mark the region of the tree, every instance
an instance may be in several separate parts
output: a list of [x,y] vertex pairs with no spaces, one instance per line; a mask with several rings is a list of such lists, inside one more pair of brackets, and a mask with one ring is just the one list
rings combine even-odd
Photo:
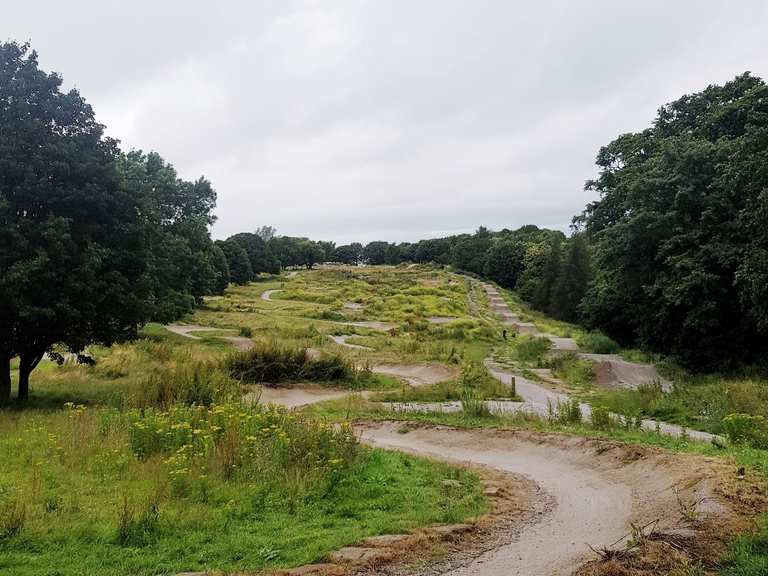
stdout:
[[230,272],[228,262],[225,254],[221,247],[215,243],[212,249],[213,259],[213,266],[216,273],[216,276],[213,289],[213,294],[223,294],[230,282]]
[[768,351],[768,308],[765,304],[766,257],[765,206],[768,183],[768,85],[747,73],[722,86],[710,86],[701,92],[685,96],[661,108],[653,126],[639,133],[623,135],[601,149],[597,158],[600,176],[586,186],[600,195],[576,221],[592,238],[595,274],[581,308],[586,322],[601,328],[624,343],[676,355],[691,368],[702,369],[763,357]]
[[586,292],[591,276],[589,251],[585,236],[581,234],[575,234],[567,246],[559,275],[553,288],[549,307],[549,311],[555,318],[571,322],[576,322],[578,318],[578,308]]
[[116,142],[103,136],[103,126],[96,122],[93,111],[77,91],[60,92],[61,78],[39,69],[37,55],[27,44],[0,43],[0,327],[0,401],[7,402],[10,397],[10,359],[19,355],[18,398],[23,401],[29,396],[29,375],[55,343],[61,343],[74,353],[80,353],[91,343],[109,344],[135,336],[138,326],[146,321],[152,309],[146,304],[152,287],[147,272],[146,232],[140,199],[123,183],[117,164],[119,153]]
[[534,308],[546,312],[551,313],[551,304],[556,284],[560,275],[562,262],[562,255],[561,240],[556,236],[549,247],[546,259],[541,271],[541,275],[531,302]]
[[363,251],[363,260],[372,265],[382,265],[387,263],[388,247],[389,249],[388,243],[384,241],[373,241],[366,245]]
[[451,263],[455,268],[481,275],[485,271],[487,253],[490,246],[492,237],[488,230],[484,227],[480,227],[474,235],[464,235],[458,238],[453,246],[451,253]]
[[255,234],[261,238],[265,243],[269,243],[276,235],[276,229],[271,226],[261,226],[255,230]]
[[180,179],[173,166],[156,153],[145,154],[140,151],[133,151],[122,156],[118,163],[125,185],[140,201],[142,215],[146,224],[146,239],[149,251],[148,265],[152,286],[152,318],[161,322],[169,322],[191,312],[204,295],[212,292],[216,281],[216,271],[213,264],[213,247],[209,230],[215,219],[212,213],[216,200],[216,194],[210,183],[202,177],[194,182]]
[[258,233],[240,233],[228,238],[238,243],[243,247],[248,255],[253,275],[263,272],[273,274],[279,273],[279,263],[266,242],[262,238]]
[[299,251],[301,262],[307,269],[312,269],[316,263],[321,262],[325,256],[325,251],[319,243],[306,239],[301,239],[298,244]]
[[343,245],[335,248],[332,260],[336,262],[347,264],[357,264],[357,253],[351,245]]
[[523,270],[525,253],[525,245],[511,236],[496,238],[492,241],[487,253],[484,274],[490,279],[507,288],[515,288],[518,279]]
[[240,243],[232,239],[222,241],[217,241],[216,244],[222,251],[226,258],[230,275],[230,281],[236,284],[244,285],[253,280],[254,276],[247,253]]

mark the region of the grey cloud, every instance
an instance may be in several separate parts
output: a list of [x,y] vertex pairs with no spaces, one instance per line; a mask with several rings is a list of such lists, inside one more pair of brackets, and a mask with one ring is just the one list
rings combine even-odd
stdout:
[[95,107],[98,117],[125,146],[157,150],[190,179],[205,173],[219,193],[217,238],[268,223],[284,232],[340,241],[412,240],[438,234],[470,231],[481,225],[497,228],[533,223],[564,229],[591,198],[582,183],[593,175],[596,150],[620,133],[647,127],[659,104],[747,70],[768,75],[768,53],[764,44],[768,5],[759,0],[730,3],[688,0],[628,4],[595,0],[590,2],[426,1],[286,2],[115,1],[41,1],[25,7],[20,4],[4,7],[0,38],[31,39],[44,67],[62,72],[68,86],[77,86]]

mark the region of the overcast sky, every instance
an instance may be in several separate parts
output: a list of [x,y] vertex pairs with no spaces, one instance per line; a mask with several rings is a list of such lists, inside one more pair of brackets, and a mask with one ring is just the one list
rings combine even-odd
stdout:
[[747,70],[768,78],[768,1],[752,1],[490,1],[290,1],[41,0],[24,3],[4,3],[0,20],[0,39],[31,40],[44,68],[62,73],[67,87],[77,86],[124,149],[156,150],[188,180],[204,174],[218,191],[216,238],[267,224],[277,227],[279,233],[345,242],[380,239],[402,241],[475,230],[480,224],[495,229],[532,223],[563,229],[591,198],[582,185],[595,174],[594,159],[599,148],[619,134],[648,127],[659,105]]

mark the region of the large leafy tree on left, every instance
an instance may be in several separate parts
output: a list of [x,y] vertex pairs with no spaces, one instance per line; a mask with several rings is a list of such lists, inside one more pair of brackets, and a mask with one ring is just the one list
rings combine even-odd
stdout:
[[11,389],[10,360],[19,356],[18,396],[22,401],[29,396],[29,375],[54,344],[61,343],[74,353],[81,353],[89,343],[111,344],[134,336],[138,327],[152,312],[148,302],[152,284],[147,271],[146,232],[140,199],[123,184],[118,165],[120,154],[116,141],[103,136],[104,127],[95,121],[93,110],[77,91],[61,92],[61,77],[39,70],[37,55],[27,44],[0,43],[0,402],[9,402]]

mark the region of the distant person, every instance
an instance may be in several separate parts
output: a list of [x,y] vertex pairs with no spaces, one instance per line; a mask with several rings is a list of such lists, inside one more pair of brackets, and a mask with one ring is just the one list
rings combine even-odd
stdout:
[[503,337],[503,338],[506,342],[507,338],[507,331],[505,328],[502,333]]

